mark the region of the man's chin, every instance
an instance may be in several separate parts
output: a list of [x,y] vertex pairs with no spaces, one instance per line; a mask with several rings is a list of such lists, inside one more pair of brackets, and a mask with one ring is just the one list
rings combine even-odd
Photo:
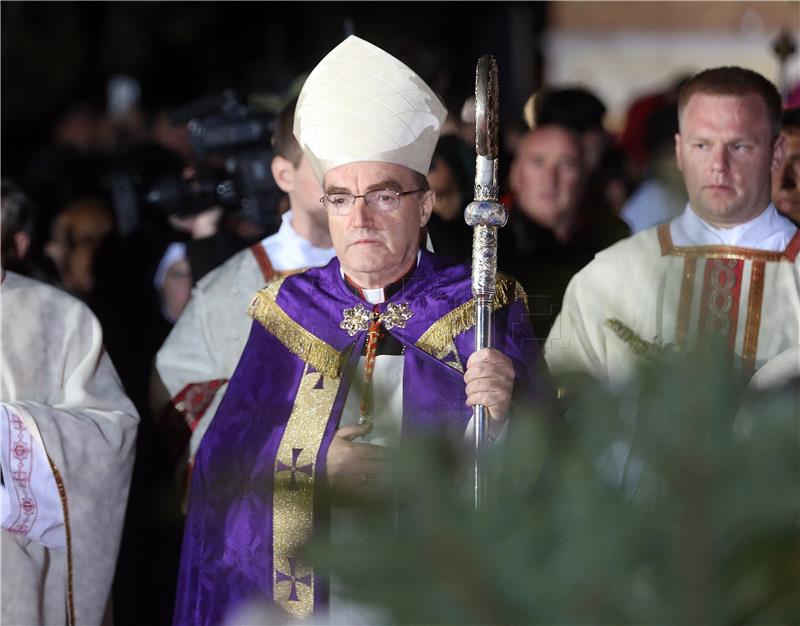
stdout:
[[733,225],[747,221],[753,216],[744,216],[742,207],[729,203],[723,203],[707,202],[702,205],[700,211],[695,211],[700,217],[709,222],[718,226],[729,225]]
[[380,272],[386,265],[386,260],[385,256],[378,254],[348,254],[344,259],[340,259],[343,266],[348,270],[360,273],[367,273]]

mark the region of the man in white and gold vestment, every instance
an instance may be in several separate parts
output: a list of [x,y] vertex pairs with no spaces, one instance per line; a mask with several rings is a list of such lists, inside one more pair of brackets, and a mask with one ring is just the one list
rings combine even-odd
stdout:
[[[1,368],[0,373],[0,516],[2,523],[2,571],[0,623],[12,625],[47,624],[106,624],[111,622],[110,596],[121,535],[134,456],[138,417],[103,347],[101,327],[86,305],[60,290],[12,272],[0,269]],[[2,200],[3,264],[16,241],[13,235],[27,199],[4,183]]]
[[[676,158],[685,180],[689,202],[683,214],[668,223],[636,234],[599,253],[569,284],[560,314],[546,342],[546,360],[554,375],[582,370],[611,383],[628,379],[640,353],[667,343],[687,352],[715,337],[726,343],[743,375],[749,377],[774,358],[782,362],[797,360],[800,333],[800,235],[796,226],[778,212],[770,199],[770,176],[779,170],[785,154],[785,139],[780,136],[781,99],[774,85],[756,72],[735,67],[724,67],[705,70],[686,83],[679,96],[679,132],[676,136]],[[800,361],[791,367],[800,375]]]

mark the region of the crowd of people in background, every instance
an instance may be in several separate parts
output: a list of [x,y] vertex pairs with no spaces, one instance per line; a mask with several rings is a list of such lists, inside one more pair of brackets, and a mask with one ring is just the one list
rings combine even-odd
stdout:
[[[105,344],[126,391],[141,415],[137,456],[116,583],[115,603],[125,609],[142,600],[125,596],[126,581],[146,570],[163,594],[148,608],[166,622],[172,610],[182,519],[180,510],[181,490],[168,437],[158,430],[161,416],[150,392],[155,356],[185,308],[198,281],[238,253],[277,231],[281,214],[291,207],[287,197],[276,197],[270,211],[259,221],[241,207],[225,206],[201,189],[202,173],[220,164],[194,152],[186,122],[175,122],[166,108],[148,112],[134,106],[115,113],[103,112],[84,102],[77,102],[58,118],[49,144],[39,147],[18,181],[2,180],[3,268],[49,282],[78,297],[90,307],[102,325]],[[536,337],[543,342],[558,314],[568,281],[600,251],[634,233],[677,217],[686,207],[687,195],[675,161],[678,82],[663,93],[651,94],[632,103],[622,133],[611,133],[604,124],[605,104],[587,87],[545,87],[532,99],[526,127],[511,119],[503,136],[501,199],[510,210],[509,224],[500,231],[499,270],[518,279],[526,291]],[[468,114],[453,110],[433,156],[428,182],[437,199],[426,232],[421,234],[435,252],[469,264],[473,234],[463,221],[463,208],[471,201],[475,162]],[[786,109],[783,127],[789,152],[779,175],[773,178],[773,200],[778,210],[800,225],[800,109]],[[147,191],[167,177],[184,182],[193,195],[180,196],[188,205],[175,210],[146,202]]]
[[[195,170],[210,164],[192,149],[186,122],[173,122],[166,108],[149,114],[135,107],[115,116],[84,102],[75,102],[54,124],[51,143],[38,148],[15,186],[31,200],[31,222],[25,228],[30,240],[25,256],[13,262],[15,270],[53,283],[86,301],[111,331],[111,317],[124,308],[112,286],[124,281],[144,314],[137,325],[153,333],[148,345],[156,350],[190,297],[191,285],[232,255],[277,230],[280,220],[248,221],[207,198],[184,199],[188,205],[170,215],[168,208],[146,206],[143,196],[149,186],[169,176],[191,177]],[[530,294],[551,298],[557,309],[563,289],[524,280],[527,267],[539,276],[552,273],[532,268],[553,263],[569,265],[558,283],[564,283],[597,252],[619,239],[677,216],[686,205],[686,195],[674,157],[674,136],[677,131],[677,83],[666,91],[637,99],[630,107],[622,133],[613,134],[604,127],[605,105],[588,87],[544,88],[532,100],[533,109],[526,129],[510,122],[501,162],[503,200],[512,216],[501,246],[501,268],[519,277]],[[434,156],[428,183],[438,196],[434,215],[428,228],[435,251],[466,262],[471,256],[471,233],[462,220],[463,207],[471,200],[474,166],[468,115],[452,111]],[[781,175],[774,179],[774,194],[779,210],[798,221],[797,140],[800,124],[797,109],[787,109],[784,125],[791,151]],[[109,348],[121,368],[131,355],[115,350],[113,339]],[[285,212],[289,204],[275,202],[275,213]]]

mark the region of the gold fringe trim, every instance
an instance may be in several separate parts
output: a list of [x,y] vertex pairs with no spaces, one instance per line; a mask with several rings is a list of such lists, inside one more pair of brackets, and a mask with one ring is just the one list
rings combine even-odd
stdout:
[[[475,299],[472,298],[445,315],[429,327],[423,334],[416,343],[417,347],[437,358],[442,358],[442,353],[449,353],[449,348],[454,338],[475,326]],[[511,278],[498,274],[495,296],[493,302],[493,310],[497,310],[518,299],[522,299],[527,308],[527,300],[524,290],[518,282]]]
[[67,621],[68,626],[74,626],[76,622],[75,618],[73,564],[72,551],[72,542],[69,512],[66,490],[62,476],[52,461],[48,456],[48,461],[56,483],[57,489],[61,503],[65,529],[66,545],[66,567]]
[[257,293],[248,309],[248,314],[256,320],[291,352],[326,376],[335,379],[341,376],[345,359],[343,354],[305,329],[295,321],[278,306],[275,300],[285,277],[282,277],[272,281],[263,289]]
[[268,282],[264,288],[258,293],[262,293],[268,298],[274,302],[277,298],[277,296],[287,276],[283,275],[279,275],[276,273],[274,278]]

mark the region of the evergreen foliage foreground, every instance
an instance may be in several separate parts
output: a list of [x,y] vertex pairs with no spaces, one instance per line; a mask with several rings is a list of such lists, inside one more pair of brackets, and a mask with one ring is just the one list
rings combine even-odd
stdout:
[[532,414],[513,423],[503,444],[494,446],[490,463],[491,503],[475,513],[468,488],[469,455],[447,441],[428,439],[408,441],[396,466],[391,489],[375,500],[355,503],[333,515],[348,517],[348,534],[312,546],[311,556],[333,576],[340,593],[375,610],[390,624],[787,624],[800,622],[800,385],[764,392],[749,390],[729,361],[717,353],[673,358],[667,363],[645,365],[631,383],[618,388],[577,377],[564,382],[571,398],[561,418]]

